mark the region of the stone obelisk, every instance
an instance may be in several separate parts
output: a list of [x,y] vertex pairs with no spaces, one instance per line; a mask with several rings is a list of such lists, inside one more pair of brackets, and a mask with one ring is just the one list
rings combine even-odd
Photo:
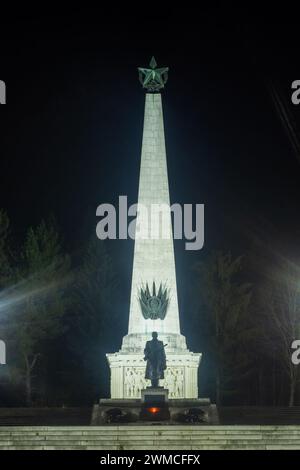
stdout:
[[[185,338],[180,332],[180,328],[175,265],[170,206],[162,101],[160,91],[167,81],[168,67],[158,68],[154,58],[151,58],[150,68],[139,68],[140,81],[146,90],[144,121],[138,198],[138,204],[142,209],[137,212],[134,256],[128,333],[123,339],[121,350],[113,354],[107,354],[111,372],[111,398],[140,398],[142,389],[149,384],[145,379],[145,363],[143,359],[143,351],[146,341],[150,339],[153,331],[158,332],[159,338],[166,344],[167,366],[165,377],[160,384],[169,390],[169,398],[198,398],[198,369],[201,357],[201,353],[192,353],[187,348]],[[161,216],[155,217],[157,207],[161,207],[167,226],[163,229]]]

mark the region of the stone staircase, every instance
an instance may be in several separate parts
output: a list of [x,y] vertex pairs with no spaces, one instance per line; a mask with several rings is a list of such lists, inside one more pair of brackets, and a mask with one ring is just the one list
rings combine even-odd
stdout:
[[65,449],[84,450],[158,450],[222,450],[253,449],[261,450],[284,449],[300,449],[300,426],[251,425],[209,426],[173,425],[169,426],[163,425],[113,425],[109,426],[0,426],[0,450],[61,450]]

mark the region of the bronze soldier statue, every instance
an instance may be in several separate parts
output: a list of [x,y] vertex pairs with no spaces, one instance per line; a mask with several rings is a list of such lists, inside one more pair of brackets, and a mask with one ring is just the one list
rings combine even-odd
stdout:
[[166,368],[166,356],[163,341],[158,340],[158,336],[157,332],[152,332],[152,340],[146,342],[146,345],[144,351],[144,360],[147,361],[145,377],[146,379],[151,380],[151,387],[158,387],[160,379],[164,379],[164,371]]

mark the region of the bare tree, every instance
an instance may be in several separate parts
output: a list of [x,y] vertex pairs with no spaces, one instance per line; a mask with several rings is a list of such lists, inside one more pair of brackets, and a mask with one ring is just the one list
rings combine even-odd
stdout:
[[289,406],[293,406],[295,402],[295,395],[298,382],[300,378],[299,366],[293,364],[291,358],[293,352],[291,346],[293,341],[300,338],[300,268],[285,260],[279,263],[272,271],[269,275],[264,288],[264,297],[265,309],[267,313],[267,340],[271,348],[275,351],[280,362],[289,380]]
[[196,268],[199,278],[200,296],[210,315],[212,330],[212,336],[211,341],[212,349],[211,353],[215,360],[216,402],[220,406],[224,395],[231,395],[238,392],[235,382],[241,382],[251,371],[251,359],[249,355],[247,344],[257,332],[249,320],[249,308],[252,292],[251,285],[243,280],[242,256],[233,258],[232,253],[215,252],[204,262],[198,264]]
[[10,303],[9,312],[6,316],[4,322],[5,333],[12,352],[12,365],[19,376],[24,381],[26,402],[29,407],[32,403],[33,381],[46,344],[64,332],[63,317],[65,313],[66,301],[66,282],[69,272],[69,257],[63,253],[57,230],[53,222],[47,223],[43,222],[35,228],[30,228],[27,233],[27,237],[20,253],[14,275],[17,282],[10,287]]

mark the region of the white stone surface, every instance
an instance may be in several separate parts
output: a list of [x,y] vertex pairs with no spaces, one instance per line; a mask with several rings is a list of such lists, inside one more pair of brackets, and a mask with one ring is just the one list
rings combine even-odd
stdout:
[[[158,239],[137,239],[135,242],[129,324],[129,333],[149,333],[156,331],[160,333],[180,333],[175,267],[173,241],[172,237],[164,240],[161,235]],[[150,213],[152,204],[166,204],[170,206],[166,155],[161,94],[146,94],[143,137],[142,146],[138,202],[146,207]],[[165,320],[145,320],[142,315],[137,295],[142,284],[151,286],[154,280],[158,286],[162,281],[170,290],[170,303]],[[149,232],[151,228],[143,213],[137,215],[137,227],[148,226]]]
[[[151,332],[157,331],[160,339],[166,344],[167,368],[164,379],[159,384],[169,389],[169,398],[198,398],[198,369],[202,354],[190,352],[187,348],[185,338],[180,332],[174,252],[170,210],[167,214],[169,224],[168,228],[170,235],[167,239],[159,229],[157,219],[153,226],[144,211],[138,212],[136,230],[143,236],[136,237],[135,243],[128,333],[123,339],[121,351],[113,354],[107,354],[111,372],[111,398],[140,398],[142,389],[151,384],[144,379],[145,371],[145,363],[143,359],[143,351],[147,340],[151,339]],[[170,206],[162,104],[161,95],[148,93],[146,96],[139,187],[138,203],[146,207],[150,215],[153,204],[162,204]],[[141,286],[148,284],[151,289],[154,280],[157,287],[161,283],[169,289],[170,295],[170,302],[166,316],[164,320],[145,320],[142,314],[138,299],[138,292]],[[157,235],[155,239],[149,237],[151,231],[156,231]]]

